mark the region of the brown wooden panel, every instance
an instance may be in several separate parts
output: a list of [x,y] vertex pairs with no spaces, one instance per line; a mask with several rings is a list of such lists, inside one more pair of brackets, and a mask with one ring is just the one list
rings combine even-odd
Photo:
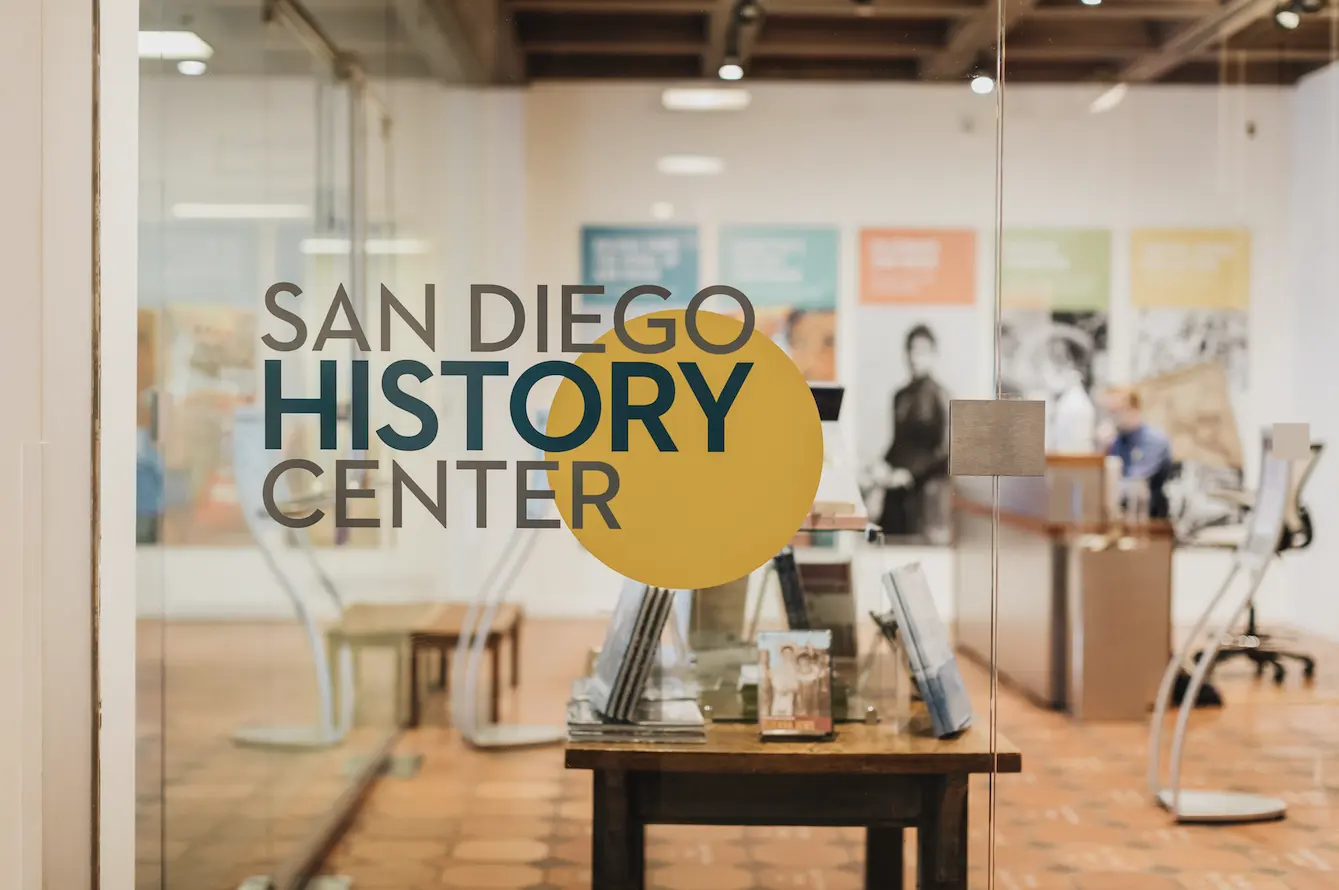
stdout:
[[972,727],[956,739],[945,740],[895,731],[886,725],[840,725],[834,741],[761,742],[756,724],[715,724],[709,727],[705,745],[678,744],[636,745],[579,741],[568,742],[564,764],[569,768],[655,772],[767,774],[780,773],[906,775],[949,773],[1021,772],[1021,754],[1006,738],[997,735],[998,753],[992,753],[989,736],[984,727]]
[[860,826],[872,823],[912,826],[922,809],[922,778],[898,775],[847,775],[674,774],[669,777],[655,772],[630,773],[633,786],[633,812],[639,818],[655,824],[732,825]]

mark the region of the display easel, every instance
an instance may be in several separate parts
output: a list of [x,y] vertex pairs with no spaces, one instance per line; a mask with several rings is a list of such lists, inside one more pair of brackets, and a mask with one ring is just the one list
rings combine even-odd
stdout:
[[[1150,738],[1148,785],[1156,801],[1175,816],[1179,823],[1255,822],[1283,818],[1287,803],[1276,797],[1217,790],[1182,790],[1181,772],[1188,721],[1220,647],[1245,613],[1275,555],[1282,532],[1292,469],[1291,463],[1266,452],[1262,457],[1261,478],[1247,536],[1234,555],[1233,565],[1224,582],[1196,622],[1188,638],[1169,663],[1163,677],[1154,708]],[[1170,751],[1168,783],[1162,784],[1162,730],[1177,676],[1194,652],[1202,649],[1187,688],[1181,698]],[[1228,620],[1205,635],[1220,604],[1231,603]],[[1239,576],[1247,583],[1233,596],[1228,595]]]
[[[269,470],[264,449],[264,416],[258,404],[240,406],[235,412],[232,431],[234,476],[241,510],[266,565],[291,604],[308,642],[316,678],[318,698],[318,722],[314,725],[270,725],[238,727],[231,739],[240,746],[299,750],[331,747],[343,743],[353,722],[355,708],[353,650],[344,642],[336,652],[337,675],[331,671],[330,658],[320,631],[291,576],[281,564],[278,554],[284,534],[289,532],[337,613],[343,613],[343,602],[333,582],[317,560],[304,530],[279,527],[266,511],[261,496]],[[289,488],[281,475],[273,487],[273,498],[281,504],[289,499]],[[340,694],[336,700],[334,685],[337,681]]]
[[566,739],[566,729],[562,726],[504,724],[491,724],[480,719],[479,676],[493,622],[538,543],[540,528],[518,528],[508,539],[481,586],[465,617],[457,647],[453,655],[450,697],[453,724],[468,744],[478,748],[508,748],[558,744]]

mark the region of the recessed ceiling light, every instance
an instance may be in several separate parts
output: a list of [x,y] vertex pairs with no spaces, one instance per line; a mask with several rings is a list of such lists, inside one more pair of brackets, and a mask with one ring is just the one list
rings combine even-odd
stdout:
[[1128,92],[1128,86],[1122,82],[1111,87],[1096,98],[1090,105],[1090,111],[1095,114],[1104,113],[1113,109],[1122,102]]
[[662,91],[662,103],[665,109],[677,111],[734,111],[746,109],[751,104],[751,95],[748,90],[740,88],[726,89],[698,88],[673,88]]
[[1288,30],[1292,30],[1296,29],[1300,26],[1301,16],[1299,12],[1292,8],[1288,7],[1279,7],[1274,14],[1274,18],[1277,25],[1282,28]]
[[302,204],[178,203],[172,207],[172,216],[179,219],[309,219],[312,215],[311,207]]
[[673,205],[668,202],[660,201],[653,203],[651,209],[651,214],[654,219],[659,220],[666,220],[673,217],[674,210]]
[[1093,6],[1097,6],[1101,4],[1102,0],[1080,0],[1084,5]]
[[198,76],[204,74],[207,69],[206,62],[191,59],[178,62],[177,69],[181,74],[189,76]]
[[139,31],[138,36],[138,54],[140,58],[149,58],[169,60],[178,60],[189,59],[200,60],[212,57],[212,47],[192,31]]
[[993,78],[987,75],[977,75],[970,81],[970,86],[973,92],[979,95],[985,95],[990,93],[994,90],[995,82]]
[[728,81],[737,81],[743,78],[743,71],[742,66],[736,61],[728,60],[718,68],[718,75],[720,79]]
[[722,159],[717,157],[688,155],[669,155],[657,159],[657,170],[664,175],[707,176],[722,174],[724,168],[724,163]]

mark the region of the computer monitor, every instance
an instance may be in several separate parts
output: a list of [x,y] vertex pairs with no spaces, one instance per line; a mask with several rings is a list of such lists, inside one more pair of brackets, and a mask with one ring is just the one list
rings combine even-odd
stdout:
[[844,397],[844,387],[834,384],[823,384],[811,383],[810,388],[818,408],[821,422],[834,422],[838,420]]

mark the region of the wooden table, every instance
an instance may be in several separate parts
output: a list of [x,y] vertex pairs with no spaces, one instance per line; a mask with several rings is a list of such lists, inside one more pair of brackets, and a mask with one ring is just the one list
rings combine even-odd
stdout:
[[[387,648],[393,650],[396,662],[395,678],[396,722],[410,727],[419,725],[421,710],[419,664],[422,653],[436,651],[440,656],[439,681],[444,688],[448,680],[449,653],[458,645],[470,605],[462,603],[420,603],[392,604],[358,603],[347,608],[338,623],[327,629],[326,636],[332,667],[336,664],[335,653],[340,645],[347,644],[355,650],[355,671],[358,664],[358,650],[366,648]],[[519,637],[523,614],[519,606],[503,606],[497,613],[486,644],[491,656],[492,669],[490,706],[493,720],[497,719],[500,701],[500,645],[504,638],[510,642],[512,688],[519,684]],[[404,666],[408,662],[407,684]]]
[[[414,727],[419,725],[421,714],[418,671],[421,653],[432,651],[438,652],[440,659],[438,682],[445,688],[449,680],[449,654],[458,646],[469,608],[467,604],[453,603],[440,605],[428,618],[413,628],[410,635],[410,689],[414,691],[411,696],[408,726]],[[508,606],[500,607],[495,615],[485,646],[491,658],[490,720],[497,723],[500,707],[500,647],[504,639],[509,640],[510,658],[510,686],[515,689],[519,683],[519,638],[523,615],[520,606]]]
[[1020,773],[1022,756],[1008,741],[998,737],[997,753],[991,754],[987,732],[979,726],[948,742],[894,731],[884,725],[840,725],[834,742],[761,742],[753,724],[713,724],[705,745],[568,742],[565,766],[593,771],[592,890],[641,890],[644,886],[644,828],[649,824],[808,826],[857,826],[866,828],[866,887],[870,890],[900,890],[903,886],[903,830],[917,828],[919,887],[923,890],[964,890],[967,886],[967,832],[968,776],[973,773]]

